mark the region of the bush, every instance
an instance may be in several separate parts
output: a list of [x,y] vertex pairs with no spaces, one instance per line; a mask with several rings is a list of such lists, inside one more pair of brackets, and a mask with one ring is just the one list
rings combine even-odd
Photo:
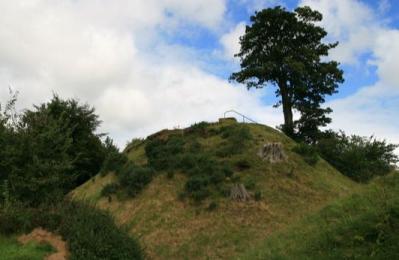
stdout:
[[331,131],[327,131],[322,139],[318,143],[316,147],[320,155],[328,162],[335,167],[345,175],[359,182],[366,182],[377,176],[382,176],[387,174],[393,169],[393,165],[398,162],[398,157],[394,152],[398,146],[393,144],[388,144],[385,140],[381,141],[372,136],[370,137],[362,137],[354,135],[348,136],[342,131],[338,133]]
[[70,259],[143,259],[142,251],[136,240],[132,238],[125,232],[120,229],[115,225],[113,220],[109,215],[90,206],[78,203],[66,203],[62,208],[60,213],[64,218],[59,228],[59,232],[68,243],[71,254]]
[[221,128],[221,137],[227,140],[225,141],[215,155],[222,157],[226,157],[241,153],[247,146],[249,140],[253,139],[252,138],[250,131],[247,126],[241,125],[233,125],[227,126]]
[[255,201],[260,201],[262,199],[262,195],[261,191],[255,191],[254,197]]
[[181,135],[172,135],[165,140],[158,138],[149,139],[146,145],[145,150],[148,160],[149,165],[153,168],[157,170],[162,170],[175,169],[179,163],[179,155],[183,153],[184,149],[184,141]]
[[246,170],[250,168],[251,168],[251,164],[249,160],[245,158],[241,158],[234,162],[234,163],[236,167],[239,171]]
[[60,234],[68,244],[70,253],[70,260],[79,259],[113,259],[117,260],[122,259],[143,259],[143,254],[138,242],[124,231],[116,226],[113,219],[106,213],[88,205],[75,202],[64,202],[56,206],[45,208],[32,208],[15,205],[12,211],[0,210],[0,232],[7,235],[30,231],[39,226]]
[[318,162],[319,158],[317,151],[313,146],[304,143],[300,143],[300,144],[294,147],[293,150],[296,153],[302,156],[305,162],[310,165],[312,166],[316,164]]
[[101,196],[106,197],[116,193],[120,187],[121,186],[117,183],[110,183],[106,185],[102,188],[101,192]]
[[129,163],[123,167],[119,174],[119,178],[120,184],[126,190],[128,195],[132,197],[136,196],[138,194],[143,190],[145,186],[151,182],[153,175],[153,170],[147,167],[143,167],[137,166],[131,163]]
[[208,189],[209,180],[207,176],[193,176],[186,181],[185,188],[186,192],[196,201],[200,201],[207,197],[210,193]]
[[103,176],[104,175],[110,172],[116,172],[120,171],[123,166],[127,161],[127,158],[125,154],[119,152],[118,148],[114,145],[112,140],[108,137],[107,137],[104,143],[104,147],[106,156],[101,169],[100,172]]
[[244,181],[244,185],[246,189],[253,190],[255,188],[256,184],[256,182],[254,178],[253,177],[249,177]]
[[210,123],[203,121],[202,122],[196,123],[190,126],[185,132],[185,133],[192,134],[198,134],[198,135],[203,137],[207,135],[208,131],[207,131],[210,124]]
[[28,231],[32,229],[32,215],[33,215],[31,210],[27,210],[25,207],[17,205],[13,205],[13,207],[6,210],[1,208],[0,215],[0,234],[9,235],[18,233]]
[[217,202],[213,201],[208,205],[208,211],[213,211],[217,209],[218,207],[218,206]]

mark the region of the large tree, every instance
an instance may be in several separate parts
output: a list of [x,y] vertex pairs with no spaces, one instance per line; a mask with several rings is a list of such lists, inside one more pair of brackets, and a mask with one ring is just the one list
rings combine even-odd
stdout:
[[4,111],[0,110],[0,203],[2,197],[2,193],[7,189],[13,198],[34,206],[44,203],[49,203],[58,201],[67,193],[99,172],[107,152],[96,131],[100,123],[94,109],[86,105],[81,105],[75,100],[64,100],[55,95],[51,101],[35,107],[31,110],[26,110],[20,115],[13,114],[14,97],[7,105]]
[[[328,61],[322,57],[328,56],[329,50],[336,47],[339,43],[325,43],[321,41],[328,34],[323,28],[314,24],[322,20],[322,14],[307,7],[300,7],[291,12],[279,6],[278,7],[265,9],[250,16],[251,24],[246,27],[245,34],[240,38],[241,50],[235,56],[240,58],[241,71],[231,74],[231,79],[246,84],[248,88],[261,88],[267,85],[277,85],[276,96],[280,98],[275,107],[282,105],[284,117],[283,131],[290,136],[300,135],[312,139],[320,126],[324,126],[332,121],[326,115],[331,112],[331,108],[322,108],[321,104],[325,102],[325,95],[331,95],[337,92],[338,84],[343,82],[343,72],[338,68],[339,64],[335,61]],[[300,111],[301,117],[298,121],[293,121],[293,109]]]

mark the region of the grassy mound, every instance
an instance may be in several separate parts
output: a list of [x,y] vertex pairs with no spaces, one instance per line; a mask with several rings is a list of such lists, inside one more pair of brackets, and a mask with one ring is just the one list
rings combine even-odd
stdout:
[[[184,130],[165,130],[155,134],[144,140],[132,142],[125,150],[130,162],[139,167],[151,167],[154,171],[151,175],[151,180],[140,186],[140,191],[131,196],[122,187],[107,198],[100,195],[103,188],[110,184],[120,184],[120,177],[112,173],[105,175],[99,175],[75,190],[71,195],[75,200],[88,200],[94,203],[100,208],[109,210],[113,215],[119,224],[127,225],[131,233],[140,237],[147,254],[152,258],[174,259],[179,258],[230,258],[245,252],[250,246],[261,244],[265,237],[310,213],[318,210],[332,200],[345,195],[357,189],[358,185],[343,176],[323,160],[318,160],[313,166],[306,162],[304,157],[292,151],[298,144],[276,130],[259,124],[241,124],[231,121],[225,121],[218,123],[201,123]],[[277,142],[281,143],[287,157],[286,161],[274,163],[264,161],[256,155],[264,143]],[[253,199],[246,203],[234,202],[224,195],[234,183],[244,184]]]
[[280,232],[274,234],[265,240],[262,246],[249,250],[242,259],[358,259],[399,259],[399,174],[397,173],[377,180],[370,184],[361,191],[354,194],[348,198],[342,199],[327,206],[318,212]]

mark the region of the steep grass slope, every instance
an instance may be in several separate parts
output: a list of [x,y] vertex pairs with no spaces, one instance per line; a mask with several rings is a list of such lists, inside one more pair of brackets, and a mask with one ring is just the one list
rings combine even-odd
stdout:
[[[241,127],[249,130],[251,137],[239,153],[223,155],[219,158],[234,166],[234,174],[226,182],[243,182],[253,196],[256,192],[262,195],[260,199],[242,203],[233,201],[214,192],[201,203],[195,203],[190,199],[181,197],[188,176],[182,172],[177,171],[172,174],[160,171],[148,186],[136,198],[127,198],[122,195],[110,198],[101,198],[100,194],[104,185],[117,181],[116,176],[111,173],[105,176],[97,176],[74,191],[71,195],[78,200],[89,200],[102,209],[108,209],[115,217],[119,224],[123,224],[134,234],[139,237],[149,256],[155,259],[195,259],[216,258],[229,259],[237,256],[251,248],[261,245],[266,237],[309,214],[318,210],[329,202],[339,197],[349,194],[359,187],[321,159],[313,166],[308,165],[301,156],[291,151],[297,145],[290,139],[276,130],[266,126],[257,124],[239,124],[229,120],[205,126],[206,135],[193,136],[209,154],[218,154],[221,148],[226,147],[227,140],[221,134],[226,127]],[[288,158],[285,162],[272,163],[261,160],[257,155],[260,147],[269,142],[277,142],[281,143]],[[146,164],[148,159],[145,152],[145,147],[149,139],[139,142],[135,142],[125,149],[129,159],[137,164]],[[162,131],[152,137],[166,139],[171,135],[185,135],[190,131],[186,130]]]
[[283,231],[278,232],[267,238],[261,246],[249,250],[241,259],[399,259],[399,173],[394,173],[389,176],[381,178],[368,185],[348,198],[341,199],[325,207],[318,212],[309,216],[301,221],[292,225]]

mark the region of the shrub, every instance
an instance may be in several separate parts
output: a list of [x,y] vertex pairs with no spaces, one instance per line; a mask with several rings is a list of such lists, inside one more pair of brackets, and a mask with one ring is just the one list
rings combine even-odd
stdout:
[[318,154],[316,150],[313,146],[304,143],[300,143],[300,144],[294,147],[293,150],[296,153],[301,155],[306,163],[312,166],[314,165],[318,162],[319,158]]
[[184,141],[181,135],[172,135],[165,140],[158,138],[149,139],[146,145],[145,150],[148,160],[149,165],[153,168],[157,170],[162,170],[175,169],[179,163],[178,158],[179,160],[179,155],[183,153],[184,149]]
[[243,171],[241,170],[246,170],[250,168],[251,168],[251,164],[249,160],[245,158],[242,158],[238,159],[238,160],[234,162],[234,164],[238,170]]
[[216,155],[222,157],[226,157],[237,154],[241,153],[246,147],[248,143],[252,138],[250,131],[247,126],[241,125],[233,125],[227,126],[221,128],[221,137],[227,140],[222,144]]
[[382,176],[387,174],[393,169],[393,165],[398,162],[398,157],[394,152],[398,145],[390,144],[385,141],[386,140],[380,141],[373,137],[363,137],[354,135],[348,136],[342,131],[338,133],[331,131],[327,131],[316,146],[318,151],[323,158],[345,175],[356,181],[362,182],[366,182],[377,176]]
[[217,209],[218,207],[218,206],[217,202],[213,201],[208,205],[208,211],[213,211]]
[[131,163],[129,163],[123,167],[119,174],[120,185],[126,190],[128,195],[132,197],[136,196],[138,194],[143,190],[145,186],[151,182],[153,175],[153,170],[147,167],[143,167],[137,166]]
[[256,201],[260,201],[262,199],[262,195],[261,191],[255,191],[254,198]]
[[127,259],[143,259],[143,252],[137,241],[126,232],[116,226],[114,221],[110,215],[89,205],[81,203],[65,201],[57,205],[49,207],[34,208],[24,207],[18,204],[13,205],[12,211],[5,211],[3,208],[0,212],[0,230],[1,234],[14,234],[22,232],[28,232],[39,226],[60,234],[68,243],[71,260],[78,259]]
[[71,254],[70,259],[77,259],[143,259],[141,248],[135,239],[130,237],[127,233],[118,228],[114,223],[113,219],[107,214],[92,207],[81,203],[66,203],[62,208],[60,213],[64,218],[59,228],[59,232],[68,243]]
[[102,196],[106,197],[116,193],[120,187],[121,186],[117,183],[110,183],[106,185],[102,188],[101,192],[101,196]]
[[209,179],[205,176],[193,176],[186,181],[185,188],[186,192],[196,201],[200,201],[207,197],[210,193],[208,189]]
[[104,175],[110,172],[116,172],[120,171],[123,166],[127,161],[127,158],[125,154],[119,152],[118,148],[114,145],[112,140],[108,137],[107,137],[104,143],[104,147],[106,156],[103,163],[102,167],[100,171],[101,174]]
[[32,229],[32,215],[33,215],[31,210],[27,210],[23,205],[15,204],[13,207],[6,210],[4,208],[0,210],[0,234],[7,235],[15,234],[16,233],[28,231]]
[[209,131],[207,131],[210,124],[210,123],[203,121],[202,122],[196,123],[190,126],[185,132],[185,133],[192,134],[198,134],[200,136],[206,136],[208,132]]
[[249,177],[248,179],[247,177],[244,183],[245,188],[251,190],[253,190],[254,189],[256,185],[256,181],[253,178]]

